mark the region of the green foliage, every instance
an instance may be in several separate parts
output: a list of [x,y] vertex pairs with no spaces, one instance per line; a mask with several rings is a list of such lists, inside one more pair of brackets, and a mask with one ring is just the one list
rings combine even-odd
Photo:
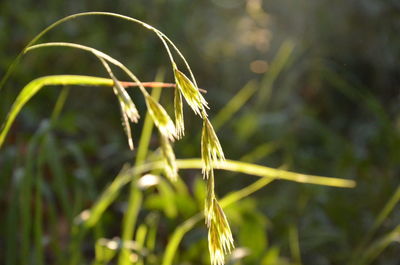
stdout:
[[[7,264],[113,264],[133,261],[137,264],[210,264],[207,252],[207,232],[202,213],[208,184],[201,180],[202,159],[179,159],[199,156],[201,125],[186,110],[185,125],[183,119],[186,98],[178,87],[166,88],[157,87],[147,94],[168,113],[175,113],[176,141],[162,142],[158,132],[153,132],[153,120],[146,107],[141,88],[133,88],[115,77],[123,76],[117,64],[145,79],[174,80],[173,71],[154,77],[156,69],[169,58],[193,87],[207,89],[207,95],[196,92],[191,97],[207,98],[210,107],[207,114],[226,156],[233,159],[223,163],[210,164],[215,172],[215,195],[231,226],[236,248],[226,259],[226,264],[391,264],[398,260],[398,169],[400,154],[398,95],[397,87],[399,72],[395,4],[383,1],[338,1],[334,7],[327,1],[238,1],[187,2],[183,1],[161,1],[108,3],[99,1],[81,4],[52,1],[48,8],[39,10],[32,1],[1,2],[0,36],[2,80],[0,87],[0,116],[3,122],[20,88],[28,84],[36,96],[27,94],[16,101],[23,109],[13,106],[1,135],[0,168],[0,203],[4,206],[0,245],[4,245],[0,258]],[[102,17],[100,12],[88,19],[74,15],[72,23],[56,24],[38,36],[46,41],[71,40],[109,52],[119,61],[108,62],[115,78],[98,78],[106,73],[99,62],[78,52],[47,48],[33,53],[26,49],[21,61],[6,70],[23,43],[28,43],[30,35],[59,16],[90,9],[119,11],[161,26],[184,50],[199,81],[199,87],[186,61],[168,38],[147,24],[156,38],[149,38],[147,31],[133,30],[132,24]],[[124,113],[134,117],[125,93],[117,88],[117,104],[113,105],[112,87],[119,84],[126,91],[142,119],[132,126],[135,149],[129,152],[120,125],[121,116],[125,130],[134,119],[124,119]],[[354,182],[292,173],[292,171],[334,176],[357,181],[357,189],[320,188],[314,185],[275,181],[277,177],[292,181],[352,187]],[[167,54],[157,46],[156,37],[169,47]],[[28,82],[44,74],[47,81],[41,84]],[[254,72],[251,63],[261,61],[265,65]],[[57,73],[73,73],[80,75],[61,76]],[[203,12],[184,12],[189,8]],[[142,82],[145,90],[150,90],[146,82]],[[38,37],[27,46],[35,45]],[[245,174],[261,176],[255,179]]]

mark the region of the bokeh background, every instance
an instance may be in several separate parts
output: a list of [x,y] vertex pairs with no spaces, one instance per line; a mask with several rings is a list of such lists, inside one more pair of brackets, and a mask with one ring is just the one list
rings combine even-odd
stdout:
[[[357,180],[357,188],[341,189],[279,181],[272,184],[227,209],[238,250],[228,264],[375,264],[400,265],[400,212],[397,203],[400,198],[400,2],[396,0],[298,0],[222,0],[188,1],[181,0],[119,1],[2,0],[0,4],[0,77],[4,73],[15,57],[34,36],[51,23],[64,16],[82,11],[111,11],[138,18],[160,29],[174,41],[188,59],[201,88],[206,89],[212,117],[227,158],[305,173]],[[64,107],[52,132],[50,155],[58,161],[43,166],[42,207],[43,239],[34,241],[34,230],[24,230],[26,220],[34,219],[36,206],[33,194],[24,197],[24,171],[41,156],[29,149],[32,137],[50,116],[62,88],[50,87],[40,92],[26,107],[18,118],[0,154],[0,259],[9,265],[22,264],[20,255],[21,241],[27,238],[29,264],[36,264],[35,251],[37,244],[43,244],[45,264],[56,264],[57,257],[68,256],[71,227],[58,194],[60,190],[74,214],[78,214],[92,203],[125,163],[132,160],[120,122],[119,109],[110,89],[71,87]],[[139,26],[109,17],[88,17],[74,20],[50,32],[42,41],[67,41],[89,45],[111,55],[124,63],[144,81],[153,81],[156,75],[164,75],[164,82],[173,82],[173,77],[167,55],[156,37]],[[52,74],[79,74],[107,76],[95,57],[71,49],[49,48],[27,54],[0,93],[0,117],[3,121],[15,97],[23,86],[36,77]],[[169,235],[177,225],[201,209],[196,196],[201,176],[197,171],[181,173],[193,197],[193,207],[178,205],[175,214],[164,210],[155,191],[141,209],[140,220],[144,222],[149,213],[155,214],[160,222],[154,259],[146,264],[159,264]],[[98,237],[112,238],[120,235],[120,220],[126,206],[128,190],[124,190],[96,230],[81,242],[81,255],[77,264],[90,264],[94,256],[93,244]],[[205,227],[201,224],[185,236],[174,264],[209,264]],[[177,158],[198,157],[201,122],[186,108],[187,133],[184,139],[174,145]],[[221,196],[255,181],[254,177],[217,171],[217,192]],[[171,111],[172,93],[165,91],[160,101]],[[27,204],[32,204],[32,211],[23,217],[19,210]],[[236,95],[237,112],[225,107]],[[140,110],[145,112],[143,100],[133,92]],[[142,123],[132,128],[137,143]],[[62,188],[57,187],[57,174],[65,180]],[[157,135],[153,135],[152,149],[158,146]],[[58,258],[66,264],[70,264],[67,258]]]

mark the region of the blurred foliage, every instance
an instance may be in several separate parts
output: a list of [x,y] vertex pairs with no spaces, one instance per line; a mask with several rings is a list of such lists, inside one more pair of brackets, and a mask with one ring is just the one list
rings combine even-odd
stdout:
[[[400,250],[398,226],[400,222],[397,190],[400,183],[400,12],[400,2],[395,0],[342,0],[333,2],[325,0],[225,0],[193,1],[174,0],[136,1],[53,1],[6,0],[0,2],[0,77],[21,49],[41,30],[59,18],[73,13],[91,10],[116,12],[141,19],[161,29],[181,48],[192,67],[201,88],[207,89],[207,99],[212,107],[210,116],[216,118],[219,136],[227,157],[275,167],[282,166],[294,171],[357,180],[357,189],[345,190],[277,181],[254,195],[227,208],[237,246],[229,264],[397,264]],[[123,163],[133,160],[121,128],[117,101],[110,99],[112,91],[108,89],[72,87],[68,89],[65,107],[51,127],[48,122],[61,90],[48,87],[30,102],[18,118],[0,155],[0,259],[7,264],[39,264],[42,259],[47,264],[89,264],[96,255],[98,264],[113,260],[121,223],[128,196],[126,188],[89,234],[80,234],[73,222],[74,217],[93,205],[97,198],[118,173]],[[139,27],[111,18],[94,17],[76,19],[45,36],[45,41],[69,41],[88,45],[110,54],[127,65],[143,80],[152,81],[158,70],[168,64],[168,59],[155,37]],[[146,190],[144,206],[139,215],[141,227],[137,229],[136,241],[140,243],[143,234],[147,234],[146,248],[157,254],[148,256],[145,264],[160,264],[169,236],[177,226],[202,209],[204,188],[198,171],[182,173],[185,182],[179,188],[167,183]],[[85,74],[105,77],[106,73],[95,59],[78,51],[53,48],[33,52],[25,57],[0,94],[0,117],[2,122],[19,90],[35,77],[52,74]],[[184,237],[174,264],[208,264],[206,229],[198,225]],[[186,114],[187,127],[191,129],[182,141],[175,144],[177,158],[198,157],[201,150],[193,142],[199,142],[200,126],[190,114]],[[250,184],[253,178],[232,173],[216,172],[217,192],[222,195]],[[161,99],[165,105],[173,101],[172,93],[164,92]],[[142,123],[132,129],[137,140]],[[159,146],[156,135],[149,141],[152,147]],[[140,110],[144,110],[145,104],[141,99],[136,101]],[[173,80],[172,73],[167,70],[166,83]],[[34,256],[44,247],[45,257]],[[143,245],[132,246],[139,254]],[[235,95],[239,95],[235,102],[227,104]]]

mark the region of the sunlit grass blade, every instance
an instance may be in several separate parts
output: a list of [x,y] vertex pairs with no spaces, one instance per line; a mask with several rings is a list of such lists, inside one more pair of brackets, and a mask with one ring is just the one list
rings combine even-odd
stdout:
[[28,83],[21,91],[18,95],[11,108],[1,128],[0,133],[0,149],[3,144],[6,137],[15,119],[21,110],[29,100],[45,86],[69,85],[92,86],[106,86],[111,87],[115,84],[112,79],[89,76],[75,75],[52,75],[38,78]]
[[357,247],[352,253],[352,261],[359,259],[359,257],[364,251],[365,246],[367,245],[376,233],[379,227],[381,227],[383,223],[389,216],[395,208],[396,206],[400,201],[400,185],[399,185],[391,197],[384,206],[379,214],[376,218],[371,228],[366,232],[364,237],[360,243]]
[[[336,187],[347,188],[353,188],[356,186],[356,182],[352,180],[326,177],[297,173],[280,169],[277,169],[259,165],[248,163],[232,160],[226,160],[222,163],[216,161],[213,165],[214,168],[252,175],[262,177],[292,181],[302,183],[314,184],[319,185]],[[203,163],[202,159],[178,159],[177,164],[179,169],[198,169],[203,167]]]
[[232,118],[244,105],[254,94],[257,90],[257,84],[254,80],[249,82],[231,99],[229,101],[218,113],[212,120],[212,123],[216,131],[217,131],[228,121],[232,119]]
[[174,66],[175,62],[170,49],[169,44],[174,49],[181,58],[189,72],[194,83],[197,87],[194,76],[190,67],[186,59],[181,52],[173,42],[163,33],[157,29],[150,25],[140,20],[127,16],[115,13],[109,12],[84,12],[70,15],[58,20],[47,27],[38,34],[25,46],[23,50],[14,60],[11,65],[7,70],[5,75],[2,78],[0,82],[0,92],[1,90],[11,74],[14,72],[15,68],[21,60],[23,54],[26,52],[46,34],[53,29],[57,27],[62,24],[77,18],[88,16],[106,16],[118,18],[124,20],[138,24],[149,30],[153,31],[161,41],[165,48],[169,56],[172,65]]
[[72,220],[72,214],[68,196],[67,174],[65,174],[65,171],[62,165],[62,159],[58,151],[58,147],[55,139],[53,135],[49,133],[46,138],[44,142],[45,147],[46,151],[46,158],[50,172],[54,178],[54,182],[53,187],[56,197],[60,202],[62,208],[68,219],[68,220]]
[[373,264],[374,260],[391,244],[397,242],[395,243],[400,243],[400,225],[398,225],[391,231],[375,242],[368,248],[363,252],[361,257],[356,260],[353,264],[356,265],[364,265]]
[[253,163],[257,162],[261,159],[276,151],[280,145],[279,143],[275,142],[267,142],[259,145],[255,148],[246,154],[241,157],[240,157],[239,161],[241,161]]
[[[227,160],[222,164],[216,164],[215,166],[220,169],[235,172],[258,176],[264,178],[255,183],[261,186],[269,184],[273,180],[281,179],[298,182],[305,183],[329,186],[345,188],[351,188],[355,187],[355,182],[351,180],[340,179],[301,174],[283,170],[236,161]],[[78,219],[78,223],[83,223],[86,227],[91,227],[97,222],[104,212],[119,194],[121,188],[131,181],[133,175],[141,174],[154,169],[163,169],[165,163],[161,162],[155,162],[153,163],[147,163],[128,170],[124,169],[103,192],[91,209],[83,212]],[[179,169],[202,169],[202,159],[179,159],[176,161]],[[230,195],[220,201],[222,208],[227,206],[243,197],[230,194]],[[247,196],[258,189],[259,186],[249,186],[248,190],[244,189],[244,196]]]
[[[136,157],[136,165],[142,164],[146,159],[149,149],[150,142],[154,126],[154,123],[150,114],[147,112],[144,119],[144,123],[140,137]],[[154,87],[151,92],[151,96],[154,100],[158,102],[161,96],[162,91],[161,87]],[[156,81],[161,81],[164,79],[165,71],[163,70],[159,70],[155,78]]]
[[11,108],[7,116],[5,121],[2,126],[0,134],[0,148],[3,144],[6,136],[11,126],[18,114],[27,102],[38,92],[45,86],[56,85],[77,85],[100,86],[112,86],[113,83],[111,79],[102,78],[87,76],[61,75],[56,75],[52,76],[47,76],[38,78],[28,83],[21,91],[18,95]]
[[296,265],[300,265],[302,264],[301,259],[301,255],[299,238],[298,231],[297,227],[293,224],[291,224],[289,228],[289,243],[291,254]]
[[[184,235],[192,229],[204,216],[200,213],[193,216],[177,227],[172,235],[169,239],[166,249],[164,253],[162,265],[172,265],[173,260],[176,253],[179,245]],[[220,200],[220,206],[224,208],[229,206],[259,190],[267,185],[273,181],[272,179],[263,178],[244,188],[240,190],[232,192]]]
[[293,42],[288,40],[289,41],[285,41],[279,49],[268,70],[265,74],[263,79],[261,82],[259,92],[257,98],[257,107],[261,107],[268,103],[272,90],[274,82],[285,67],[289,62],[293,52],[295,46]]

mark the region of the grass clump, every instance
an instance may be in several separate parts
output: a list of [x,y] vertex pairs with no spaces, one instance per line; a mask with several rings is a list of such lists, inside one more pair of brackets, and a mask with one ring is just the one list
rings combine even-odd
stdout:
[[[77,241],[73,243],[75,249],[79,249],[79,239],[83,238],[87,230],[94,227],[99,221],[109,205],[115,200],[124,185],[131,183],[128,205],[123,218],[121,239],[111,240],[99,237],[95,246],[97,261],[109,261],[116,255],[115,251],[119,249],[118,264],[130,264],[133,260],[142,265],[147,254],[143,249],[146,233],[157,233],[145,224],[141,224],[137,230],[136,241],[133,236],[140,210],[143,205],[144,193],[137,184],[144,173],[162,171],[181,194],[188,194],[178,177],[178,169],[196,168],[202,170],[203,177],[206,181],[204,212],[205,223],[208,230],[208,247],[212,265],[225,265],[225,258],[234,248],[234,241],[228,219],[224,211],[224,206],[236,202],[268,184],[274,179],[283,179],[300,182],[343,187],[354,187],[354,182],[343,180],[311,176],[234,161],[225,161],[225,156],[217,135],[207,115],[208,104],[199,89],[188,62],[173,42],[161,31],[139,20],[122,15],[104,12],[87,12],[66,17],[49,26],[30,42],[22,54],[41,48],[58,47],[69,47],[89,52],[98,58],[110,78],[102,78],[91,76],[64,75],[46,76],[33,80],[24,87],[13,104],[0,132],[0,147],[2,146],[13,122],[25,104],[43,87],[53,85],[76,85],[107,86],[112,88],[120,106],[122,122],[128,141],[129,148],[133,151],[134,145],[130,123],[137,123],[141,117],[135,104],[125,88],[134,83],[139,89],[145,101],[149,120],[159,131],[161,147],[161,159],[147,159],[146,152],[152,127],[147,122],[144,131],[148,136],[142,134],[143,144],[139,143],[137,161],[134,167],[125,167],[104,191],[91,208],[83,211],[75,219],[74,227]],[[132,71],[122,63],[103,52],[90,47],[68,42],[54,42],[34,44],[46,33],[61,24],[77,17],[97,15],[110,16],[134,22],[153,32],[161,41],[169,57],[175,81],[174,96],[174,106],[175,122],[155,96],[147,91],[147,83],[141,82]],[[171,143],[185,136],[183,108],[183,99],[202,120],[201,147],[201,159],[177,160]],[[214,172],[215,168],[256,175],[265,178],[219,201],[216,194]],[[184,234],[202,219],[202,215],[196,214],[181,225],[171,237],[164,254],[162,264],[167,265],[172,264],[177,247]],[[172,198],[175,192],[159,178],[154,178],[165,197]],[[119,81],[111,67],[117,67],[131,79],[130,83]],[[36,242],[40,242],[41,228],[40,212],[38,210],[35,223],[37,227]],[[186,76],[178,67],[173,52],[182,60],[190,77]],[[177,215],[171,199],[165,203],[169,216]],[[2,85],[22,57],[21,54],[1,82]],[[79,254],[73,257],[71,264],[78,264]],[[41,209],[41,197],[36,200],[37,209]],[[35,183],[35,188],[40,191],[40,183]],[[43,249],[38,247],[38,253],[43,254]],[[37,255],[38,259],[43,259],[43,255]],[[151,186],[142,185],[147,188]]]

